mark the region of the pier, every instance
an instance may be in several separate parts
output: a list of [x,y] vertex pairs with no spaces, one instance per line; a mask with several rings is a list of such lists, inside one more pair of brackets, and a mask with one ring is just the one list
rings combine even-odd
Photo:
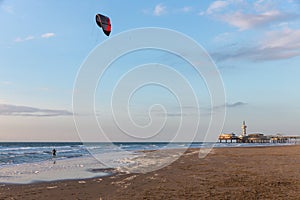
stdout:
[[229,143],[296,143],[300,142],[300,136],[295,136],[275,135],[265,135],[261,133],[255,133],[249,134],[247,135],[246,129],[247,127],[244,120],[242,127],[242,134],[238,136],[233,133],[226,134],[224,133],[220,134],[218,138],[220,143],[224,143],[222,142]]
[[219,142],[222,143],[263,143],[300,143],[300,136],[273,136],[247,137],[239,137],[234,135],[230,136],[228,136],[232,134],[221,134],[219,137]]

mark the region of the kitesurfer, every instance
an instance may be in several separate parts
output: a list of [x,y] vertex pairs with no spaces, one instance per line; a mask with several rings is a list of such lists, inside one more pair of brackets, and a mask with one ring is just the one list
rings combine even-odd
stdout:
[[52,156],[55,157],[56,155],[56,151],[55,147],[52,151]]

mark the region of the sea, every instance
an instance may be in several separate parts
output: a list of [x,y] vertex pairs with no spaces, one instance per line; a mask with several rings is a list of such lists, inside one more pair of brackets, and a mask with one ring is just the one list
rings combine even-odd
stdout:
[[[66,142],[11,142],[7,143],[0,143],[0,184],[24,184],[38,182],[75,179],[82,179],[106,176],[114,173],[114,169],[124,172],[130,173],[129,169],[133,169],[137,170],[141,168],[149,170],[148,166],[152,166],[150,171],[163,167],[177,159],[187,148],[195,148],[208,149],[224,147],[268,146],[279,145],[270,143],[258,144],[230,143],[165,143],[161,142],[157,143],[94,143]],[[181,150],[179,153],[166,156],[161,154],[154,154],[146,159],[144,154],[145,150],[149,152],[162,149],[173,150]],[[56,151],[56,156],[51,155],[54,148]]]

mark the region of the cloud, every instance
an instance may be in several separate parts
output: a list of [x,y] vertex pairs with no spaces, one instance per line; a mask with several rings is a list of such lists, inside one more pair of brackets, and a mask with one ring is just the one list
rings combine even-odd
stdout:
[[43,34],[42,33],[41,38],[47,38],[45,39],[52,37],[56,36],[55,35],[55,33],[50,32],[48,33]]
[[290,58],[295,57],[300,55],[300,29],[296,30],[288,29],[283,29],[285,30],[275,31],[271,31],[266,33],[265,38],[257,49],[260,53],[256,58],[258,60],[273,60]]
[[25,41],[19,37],[15,39],[14,42],[20,42]]
[[32,40],[36,39],[34,38],[36,37],[30,35],[25,38],[21,38],[19,37],[14,40],[16,42],[22,42]]
[[189,6],[185,6],[179,10],[182,12],[187,13],[192,11],[193,9],[193,7]]
[[205,106],[201,107],[193,106],[189,106],[175,107],[170,111],[165,112],[160,110],[154,110],[155,114],[158,116],[163,117],[161,116],[174,117],[179,117],[198,116],[200,115],[205,116],[209,116],[217,112],[224,111],[225,108],[231,109],[238,108],[248,105],[248,103],[247,103],[239,101],[238,102],[230,103],[226,103],[222,105],[214,106]]
[[42,87],[37,89],[40,91],[50,91],[50,88],[46,87]]
[[228,108],[233,108],[247,105],[247,103],[241,102],[236,102],[234,103],[226,103],[225,107],[226,106]]
[[200,108],[196,106],[175,106],[166,110],[158,109],[154,109],[150,112],[153,112],[156,116],[161,117],[180,117],[195,116],[199,114],[199,112],[198,114]]
[[266,36],[264,41],[262,42],[261,47],[262,48],[264,49],[269,48],[278,48],[293,49],[297,48],[298,50],[300,47],[300,29],[296,30],[292,30],[292,29],[287,28],[279,31],[270,31],[266,33]]
[[[8,5],[4,5],[0,7],[7,13],[12,14],[14,14],[15,13],[13,7]],[[4,1],[0,1],[0,6],[1,4],[1,3]]]
[[167,11],[166,12],[166,8],[163,4],[159,4],[157,5],[156,5],[153,11],[153,15],[158,16],[160,16],[166,13]]
[[213,14],[215,12],[219,11],[223,9],[229,5],[229,1],[216,1],[211,4],[210,5],[206,11],[206,14]]
[[19,42],[23,42],[33,40],[40,39],[38,38],[46,39],[56,36],[55,33],[54,33],[48,32],[50,33],[46,33],[42,34],[38,37],[37,37],[30,35],[24,38],[18,37],[14,40],[14,42],[19,43]]
[[35,37],[33,36],[29,36],[25,38],[26,41],[35,39]]
[[4,85],[12,85],[13,83],[9,81],[2,81],[1,84]]
[[195,9],[191,6],[176,7],[172,7],[168,6],[168,8],[165,4],[159,3],[161,4],[157,4],[154,8],[148,9],[144,9],[143,8],[142,13],[148,15],[161,16],[165,14],[171,14],[171,15],[191,13]]
[[222,21],[236,28],[240,31],[262,27],[276,23],[287,22],[285,21],[294,20],[295,18],[299,18],[299,14],[292,14],[294,13],[298,13],[298,10],[294,8],[293,3],[291,2],[272,1],[266,0],[259,0],[251,2],[242,0],[229,0],[227,1],[215,1],[209,5],[206,11],[200,13],[200,15],[208,15],[220,21]]
[[33,107],[25,106],[12,105],[8,104],[0,104],[0,115],[5,116],[23,116],[42,117],[47,117],[64,116],[68,116],[74,114],[71,112],[66,110],[62,110],[42,109]]
[[[205,11],[200,12],[199,15],[213,15],[213,16],[220,13],[224,13],[230,11],[230,8],[235,6],[240,7],[245,2],[242,0],[218,0],[213,2],[212,2]],[[241,9],[233,8],[231,9],[234,10],[239,10]]]
[[[192,116],[196,114],[194,113],[188,113],[190,114],[186,113],[182,113],[178,112],[180,113],[173,112],[175,113],[169,112],[165,115],[167,115],[167,117],[181,117]],[[162,116],[164,116],[163,114]]]
[[[168,112],[166,113],[156,113],[156,116],[161,117],[175,117],[173,118],[182,117],[186,117],[197,116],[197,113],[195,112]],[[198,114],[199,116],[199,113]]]
[[295,57],[300,55],[300,29],[294,29],[284,28],[286,29],[266,32],[262,39],[258,40],[257,44],[251,45],[246,45],[233,49],[232,46],[228,46],[228,48],[224,50],[224,49],[211,53],[212,58],[217,61],[234,60],[248,60],[257,62],[258,61],[266,61],[286,59]]
[[233,33],[227,32],[223,32],[225,33],[222,33],[216,36],[213,40],[215,43],[223,43],[229,41],[231,41],[234,37],[235,35]]
[[280,11],[276,10],[271,10],[273,11],[269,11],[258,14],[246,14],[241,12],[237,12],[230,14],[226,14],[219,17],[220,19],[221,20],[227,23],[232,26],[236,27],[241,31],[253,28],[265,26],[274,23],[278,22],[282,22],[286,20],[291,19],[295,17],[295,15],[282,13]]
[[[223,105],[221,105],[213,107],[212,111],[213,110],[216,111],[226,108],[236,108],[241,107],[247,105],[247,103],[243,102],[237,102],[233,103],[226,103]],[[211,110],[211,108],[208,108],[208,110]]]

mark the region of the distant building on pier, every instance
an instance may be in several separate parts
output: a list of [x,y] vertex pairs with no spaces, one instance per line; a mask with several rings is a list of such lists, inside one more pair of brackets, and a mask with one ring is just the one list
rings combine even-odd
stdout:
[[274,135],[276,136],[269,135],[265,136],[264,134],[260,133],[252,133],[247,135],[247,127],[245,121],[243,121],[242,126],[242,132],[239,136],[235,136],[237,135],[233,133],[221,133],[218,138],[220,143],[224,142],[223,141],[227,143],[228,142],[233,143],[231,142],[242,143],[296,143],[300,140],[300,136],[292,136]]
[[243,121],[242,128],[242,136],[246,136],[247,134],[246,130],[247,126],[246,127],[245,121]]
[[265,134],[257,133],[247,134],[247,126],[244,120],[241,127],[242,129],[242,133],[238,136],[237,137],[234,133],[228,134],[220,134],[219,139],[220,142],[224,141],[227,142],[229,141],[232,142],[234,141],[238,143],[263,143],[270,142],[270,138],[266,136],[263,135]]

